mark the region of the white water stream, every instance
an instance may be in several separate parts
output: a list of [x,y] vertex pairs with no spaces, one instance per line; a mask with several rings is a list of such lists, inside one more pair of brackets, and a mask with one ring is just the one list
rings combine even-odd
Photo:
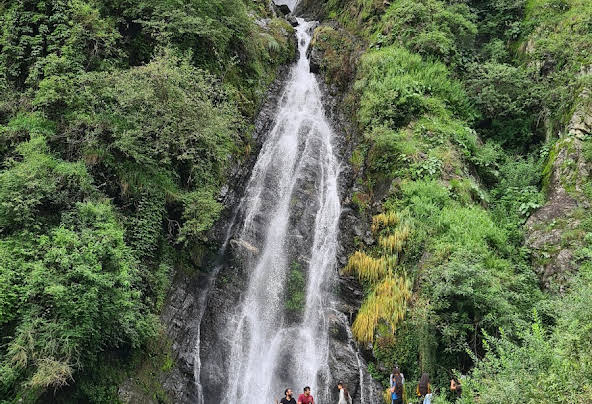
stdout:
[[[271,403],[287,385],[299,390],[308,384],[321,404],[329,396],[328,375],[328,325],[326,319],[331,300],[328,288],[334,276],[339,216],[341,211],[337,185],[339,169],[333,146],[333,132],[325,116],[321,99],[321,92],[315,77],[310,71],[306,51],[311,39],[310,34],[311,23],[301,20],[297,32],[300,55],[283,94],[273,127],[256,163],[243,200],[244,220],[238,238],[244,242],[259,246],[259,253],[251,260],[250,279],[241,303],[227,330],[232,349],[229,361],[228,387],[223,402],[251,402],[255,396],[258,402]],[[311,251],[301,253],[308,257],[307,284],[305,291],[305,305],[301,321],[298,325],[285,319],[286,284],[291,265],[290,247],[291,241],[290,222],[295,195],[303,184],[312,184],[308,203],[317,208],[313,228],[307,230],[313,234]]]

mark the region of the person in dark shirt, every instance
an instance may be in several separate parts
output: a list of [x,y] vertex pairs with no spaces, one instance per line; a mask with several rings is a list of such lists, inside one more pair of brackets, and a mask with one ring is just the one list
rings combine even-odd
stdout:
[[[279,403],[282,404],[296,404],[296,402],[294,398],[293,397],[293,393],[291,389],[289,388],[288,387],[285,391],[285,397],[280,400]],[[276,404],[278,403],[277,398],[276,400]]]

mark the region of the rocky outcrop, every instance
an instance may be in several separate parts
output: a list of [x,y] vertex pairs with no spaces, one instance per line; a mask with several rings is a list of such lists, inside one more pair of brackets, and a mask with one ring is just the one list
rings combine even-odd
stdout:
[[349,89],[354,80],[356,71],[355,67],[365,47],[363,41],[350,33],[335,22],[330,22],[321,24],[315,27],[313,37],[307,54],[310,61],[311,72],[321,74],[323,81],[331,85],[331,95],[341,98]]
[[313,45],[311,45],[307,51],[307,55],[309,59],[310,65],[310,72],[316,74],[321,73],[322,57],[323,57],[322,53],[318,48]]
[[590,185],[592,165],[584,153],[585,144],[592,141],[592,104],[590,98],[590,91],[586,90],[581,94],[578,106],[567,127],[566,135],[559,139],[550,151],[548,164],[545,170],[545,187],[548,195],[546,204],[532,215],[526,223],[526,245],[531,249],[535,268],[544,287],[561,291],[579,264],[576,258],[576,253],[580,248],[585,233],[582,228],[582,221],[589,213],[590,203],[585,187]]
[[290,14],[286,16],[286,20],[294,27],[296,27],[300,24],[299,23],[297,19],[294,15]]
[[280,15],[286,16],[290,14],[291,12],[291,11],[288,5],[284,4],[276,5],[274,2],[274,7],[276,8],[278,15],[282,14]]
[[270,2],[270,6],[275,16],[286,19],[291,26],[296,28],[299,24],[295,15],[293,14],[288,5],[284,4],[279,4],[279,5],[272,1]]
[[300,0],[296,6],[294,12],[294,14],[306,19],[311,20],[323,20],[326,16],[326,12],[325,8],[326,0]]
[[[592,136],[592,91],[585,89],[580,96],[580,106],[573,115],[570,121],[567,129],[568,135],[576,138],[580,140],[585,140],[587,137]],[[588,75],[592,76],[592,66],[587,69],[583,70],[582,74]]]

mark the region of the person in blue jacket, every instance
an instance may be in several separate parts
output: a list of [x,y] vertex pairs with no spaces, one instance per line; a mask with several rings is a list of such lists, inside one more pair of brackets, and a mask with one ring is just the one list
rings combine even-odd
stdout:
[[390,377],[390,388],[392,404],[403,404],[403,395],[404,377],[399,368],[396,365]]

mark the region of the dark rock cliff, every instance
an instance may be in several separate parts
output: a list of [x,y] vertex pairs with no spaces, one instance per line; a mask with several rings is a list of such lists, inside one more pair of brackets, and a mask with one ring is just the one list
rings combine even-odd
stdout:
[[[261,146],[272,125],[289,70],[286,66],[269,90],[264,104],[256,120],[254,137],[255,149],[247,160],[236,166],[221,197],[227,211],[211,232],[210,239],[220,246],[230,234],[230,242],[224,251],[216,253],[215,248],[201,261],[207,263],[196,273],[178,272],[175,277],[162,319],[172,346],[175,362],[173,369],[160,377],[164,388],[174,403],[197,402],[199,393],[195,380],[196,341],[200,338],[201,382],[204,397],[220,397],[226,384],[226,361],[229,351],[229,341],[223,340],[231,316],[237,306],[249,275],[241,263],[245,259],[258,253],[257,248],[247,242],[233,237],[232,229],[240,200]],[[348,385],[355,403],[360,402],[363,395],[368,403],[381,396],[381,387],[367,374],[365,358],[353,341],[349,327],[363,299],[363,290],[354,278],[339,276],[336,286],[335,297],[336,312],[329,316],[331,385],[341,381]],[[353,241],[357,236],[371,242],[367,221],[359,218],[351,201],[356,175],[348,162],[355,146],[355,130],[347,118],[343,108],[343,91],[326,86],[323,81],[321,85],[327,115],[337,133],[339,158],[342,164],[339,186],[343,209],[340,225],[340,248],[338,252],[338,271],[347,261],[347,257],[356,248]],[[301,192],[295,196],[292,208],[295,212],[293,227],[299,230],[291,236],[292,256],[296,261],[305,263],[308,257],[300,254],[312,240],[308,239],[315,209],[306,192],[307,186],[300,186]],[[124,386],[121,397],[128,402],[151,402],[149,398],[138,395]],[[320,16],[309,10],[305,16]],[[360,378],[364,379],[364,392],[361,388]]]
[[591,203],[584,187],[590,180],[592,165],[586,158],[583,151],[584,144],[592,135],[592,108],[590,90],[584,90],[581,94],[578,106],[571,118],[565,134],[552,147],[545,173],[545,187],[547,191],[547,203],[529,218],[526,224],[527,233],[526,244],[532,251],[534,267],[544,287],[561,291],[573,272],[577,270],[578,262],[575,252],[580,248],[585,232],[581,227],[583,218],[588,215]]
[[[200,329],[198,321],[205,304],[209,307],[201,326],[201,333],[208,334],[216,333],[219,324],[225,324],[224,314],[228,313],[232,303],[238,297],[247,275],[234,262],[234,252],[248,247],[235,242],[219,257],[216,252],[204,261],[209,263],[198,273],[189,274],[181,272],[177,273],[162,318],[176,358],[176,366],[162,383],[176,403],[196,402],[198,393],[194,381],[195,349]],[[220,246],[224,241],[227,231],[231,231],[232,220],[260,148],[272,124],[279,101],[289,70],[286,65],[268,91],[265,102],[255,122],[254,140],[257,147],[247,160],[236,166],[222,195],[227,212],[214,227],[211,236]],[[215,363],[222,364],[224,356],[216,347],[207,345],[202,348]],[[210,273],[222,263],[222,267],[217,274]],[[221,314],[215,319],[211,313]]]

